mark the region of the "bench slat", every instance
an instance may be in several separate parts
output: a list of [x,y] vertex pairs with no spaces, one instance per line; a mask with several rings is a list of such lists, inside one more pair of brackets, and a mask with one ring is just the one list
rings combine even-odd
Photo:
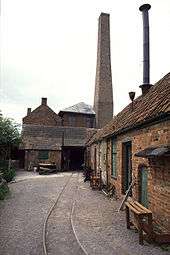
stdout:
[[129,202],[125,202],[125,204],[128,208],[129,206],[129,210],[130,209],[137,214],[141,214],[141,212],[140,212],[133,207]]
[[147,213],[153,213],[151,211],[136,201],[134,201],[135,204],[142,209]]
[[137,210],[141,213],[142,213],[142,214],[146,212],[138,206],[133,202],[130,202],[131,205]]

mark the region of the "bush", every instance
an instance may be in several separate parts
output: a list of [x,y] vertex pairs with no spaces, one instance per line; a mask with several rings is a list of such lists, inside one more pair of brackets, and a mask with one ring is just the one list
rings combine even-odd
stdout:
[[1,184],[0,187],[0,200],[4,200],[4,199],[9,192],[9,187],[8,189],[7,182],[6,184],[5,182]]
[[9,168],[11,169],[1,169],[1,170],[3,174],[3,176],[2,177],[7,181],[5,182],[9,182],[12,181],[16,174],[15,169],[13,168]]

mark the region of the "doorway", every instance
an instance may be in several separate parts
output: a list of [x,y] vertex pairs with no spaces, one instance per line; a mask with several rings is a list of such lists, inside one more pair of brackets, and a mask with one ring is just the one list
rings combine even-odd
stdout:
[[79,170],[81,169],[84,162],[84,147],[65,147],[63,148],[62,159],[62,169],[65,170]]
[[144,207],[148,208],[148,171],[147,167],[143,165],[142,167],[141,165],[139,172],[140,170],[139,175],[140,180],[139,191],[139,201]]
[[[123,194],[125,194],[129,187],[132,181],[132,144],[130,140],[129,142],[123,143],[123,153],[122,157],[123,155],[123,161],[122,159],[123,165],[123,172],[122,177],[123,175],[122,182],[122,190]],[[130,192],[130,195],[132,195],[132,192]]]

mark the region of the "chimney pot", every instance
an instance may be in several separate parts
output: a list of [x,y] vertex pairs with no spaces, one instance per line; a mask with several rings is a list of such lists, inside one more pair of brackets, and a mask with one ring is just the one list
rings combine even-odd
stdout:
[[145,95],[150,89],[153,85],[151,84],[143,84],[139,86],[142,90],[142,95]]
[[31,108],[27,108],[27,116],[30,115],[31,111]]
[[42,98],[41,105],[47,105],[47,98]]
[[135,96],[135,92],[129,92],[129,96],[132,102],[134,100]]

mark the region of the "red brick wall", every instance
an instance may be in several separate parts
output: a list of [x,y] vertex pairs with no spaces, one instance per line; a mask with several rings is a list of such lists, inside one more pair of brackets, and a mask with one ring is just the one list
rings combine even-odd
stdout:
[[52,126],[61,126],[61,118],[46,105],[40,105],[40,106],[30,113],[30,114],[23,118],[23,124],[43,125]]
[[[170,227],[170,203],[168,203],[170,200],[170,157],[164,157],[153,160],[149,160],[145,158],[136,157],[134,154],[139,151],[144,149],[152,145],[158,146],[158,145],[170,143],[170,122],[166,121],[149,127],[138,130],[131,131],[123,135],[118,136],[116,140],[117,148],[117,178],[112,178],[111,175],[111,139],[108,140],[108,145],[107,166],[109,179],[109,183],[115,186],[116,190],[116,194],[120,199],[122,196],[122,183],[124,182],[122,173],[123,161],[122,151],[123,143],[129,140],[132,142],[132,179],[135,179],[137,184],[134,186],[132,194],[134,199],[139,200],[139,187],[140,183],[139,172],[139,166],[142,164],[146,165],[148,172],[148,191],[149,207],[153,212],[154,219],[159,223],[166,228]],[[91,160],[93,162],[93,156]]]

